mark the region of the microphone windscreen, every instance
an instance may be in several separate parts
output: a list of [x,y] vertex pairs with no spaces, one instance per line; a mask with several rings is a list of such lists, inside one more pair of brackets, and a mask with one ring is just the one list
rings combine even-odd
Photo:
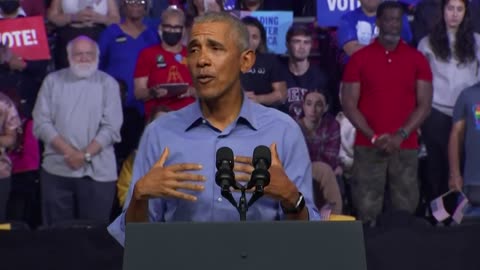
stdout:
[[231,169],[233,169],[234,161],[234,155],[232,149],[231,149],[228,147],[222,147],[218,149],[216,153],[216,168],[219,169],[220,169],[221,166],[223,161],[227,161],[229,164]]
[[260,160],[264,160],[266,167],[267,165],[267,169],[270,167],[271,163],[271,153],[270,149],[266,146],[262,145],[255,147],[253,154],[253,157],[252,164],[255,168]]

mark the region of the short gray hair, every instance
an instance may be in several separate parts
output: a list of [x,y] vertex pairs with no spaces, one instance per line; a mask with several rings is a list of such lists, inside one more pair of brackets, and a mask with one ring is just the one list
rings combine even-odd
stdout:
[[249,49],[249,33],[247,28],[243,22],[237,18],[225,12],[208,12],[203,15],[195,18],[194,20],[194,24],[221,22],[226,23],[230,25],[232,29],[231,34],[235,34],[236,43],[240,52],[243,52]]
[[100,54],[100,50],[98,45],[96,41],[87,36],[81,35],[68,42],[66,49],[67,51],[68,59],[70,59],[72,55],[73,46],[75,42],[81,40],[85,40],[90,42],[94,45],[96,53],[97,58],[99,58]]

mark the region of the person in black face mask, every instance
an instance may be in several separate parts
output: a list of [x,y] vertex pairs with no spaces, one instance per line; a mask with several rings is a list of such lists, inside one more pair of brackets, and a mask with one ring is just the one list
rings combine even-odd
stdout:
[[20,7],[20,5],[19,0],[4,0],[2,1],[0,0],[1,17],[8,18],[13,17],[11,16],[17,17],[18,11]]
[[[174,7],[168,7],[162,14],[162,23],[158,29],[161,40],[160,45],[155,45],[147,48],[140,52],[138,58],[134,75],[134,91],[136,99],[144,101],[144,105],[145,117],[148,119],[151,113],[152,108],[160,106],[165,106],[172,110],[177,110],[193,102],[194,89],[191,87],[192,83],[191,76],[186,65],[187,49],[182,45],[182,41],[185,34],[185,16],[182,10]],[[174,93],[166,88],[166,84],[184,84],[182,91]]]

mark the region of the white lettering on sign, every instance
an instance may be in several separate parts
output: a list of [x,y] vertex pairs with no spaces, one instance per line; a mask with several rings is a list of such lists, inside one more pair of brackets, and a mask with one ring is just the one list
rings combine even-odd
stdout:
[[357,0],[327,0],[329,11],[341,11],[354,10],[359,7],[360,7],[360,2]]
[[37,34],[35,29],[29,29],[27,30],[18,31],[6,32],[0,33],[0,41],[1,43],[9,46],[10,47],[14,47],[33,46],[38,44]]

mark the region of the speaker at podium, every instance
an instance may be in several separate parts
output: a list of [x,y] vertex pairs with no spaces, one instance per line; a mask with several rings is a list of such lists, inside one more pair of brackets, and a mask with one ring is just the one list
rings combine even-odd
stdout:
[[126,237],[123,266],[123,270],[144,270],[148,269],[179,270],[203,269],[214,270],[299,270],[317,269],[328,270],[367,270],[362,224],[358,221],[324,222],[292,221],[248,222],[221,223],[129,223],[126,227]]

